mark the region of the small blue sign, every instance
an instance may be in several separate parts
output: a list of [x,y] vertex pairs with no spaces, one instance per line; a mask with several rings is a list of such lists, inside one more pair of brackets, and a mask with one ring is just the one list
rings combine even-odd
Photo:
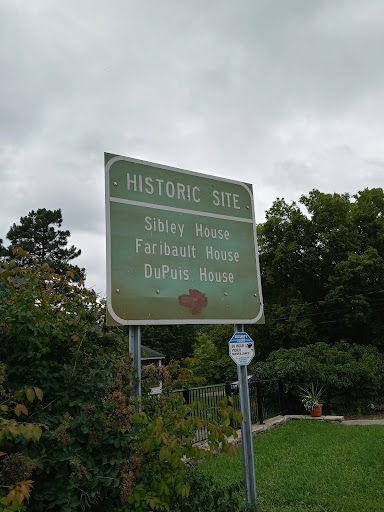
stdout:
[[243,332],[236,332],[232,337],[230,341],[230,343],[233,342],[249,342],[254,343],[253,341],[247,333]]
[[243,332],[235,333],[229,342],[229,354],[232,360],[239,366],[248,365],[254,356],[254,342],[247,333]]

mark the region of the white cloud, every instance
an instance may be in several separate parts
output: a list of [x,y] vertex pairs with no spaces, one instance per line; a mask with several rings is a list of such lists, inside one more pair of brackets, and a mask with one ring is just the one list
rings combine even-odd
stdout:
[[87,267],[90,284],[104,290],[104,204],[103,151],[111,152],[249,182],[254,185],[257,221],[262,221],[264,212],[278,196],[294,201],[314,187],[321,190],[354,193],[366,187],[382,186],[383,164],[383,72],[381,52],[384,42],[384,6],[380,0],[337,2],[330,0],[311,2],[307,0],[212,1],[180,2],[176,0],[73,1],[41,0],[28,3],[6,0],[0,4],[0,62],[3,78],[0,82],[0,238],[4,238],[9,226],[34,208],[62,208],[65,225],[83,252],[80,264]]

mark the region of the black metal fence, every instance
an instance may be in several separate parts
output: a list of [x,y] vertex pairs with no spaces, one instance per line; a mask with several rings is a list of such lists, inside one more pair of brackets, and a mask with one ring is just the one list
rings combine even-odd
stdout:
[[[188,404],[195,404],[192,414],[208,422],[212,420],[216,422],[220,422],[219,411],[219,404],[222,399],[226,397],[233,397],[233,406],[236,410],[240,410],[239,395],[238,387],[228,381],[223,384],[193,388],[185,388],[176,392],[183,394],[184,401]],[[267,419],[279,415],[286,415],[285,409],[283,385],[281,379],[271,379],[269,380],[254,380],[249,382],[249,388],[251,412],[251,419],[252,423],[263,423]],[[206,428],[196,432],[195,442],[205,441],[208,437],[208,433]],[[233,424],[233,428],[240,428],[240,424]]]
[[285,415],[286,413],[283,384],[281,379],[271,379],[267,380],[257,380],[249,382],[249,387],[251,411],[251,418],[253,423],[264,423],[264,420],[279,415]]

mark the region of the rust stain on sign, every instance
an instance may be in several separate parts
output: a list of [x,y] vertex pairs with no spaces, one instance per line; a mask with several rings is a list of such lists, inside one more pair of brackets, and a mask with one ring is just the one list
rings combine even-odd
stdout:
[[208,301],[205,294],[195,289],[190,289],[188,294],[183,294],[179,296],[179,304],[183,306],[192,308],[192,314],[196,314],[200,313],[203,308],[207,306]]

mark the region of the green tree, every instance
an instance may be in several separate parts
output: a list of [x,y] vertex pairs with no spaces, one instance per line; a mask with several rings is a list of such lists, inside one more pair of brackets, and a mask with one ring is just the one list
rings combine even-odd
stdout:
[[[296,203],[288,204],[282,199],[276,200],[266,214],[266,222],[258,226],[259,243],[266,322],[264,326],[250,326],[249,331],[255,338],[256,352],[260,358],[265,358],[271,351],[281,347],[299,347],[320,339],[330,343],[344,338],[363,343],[372,343],[378,346],[383,346],[383,327],[378,312],[381,302],[382,278],[381,267],[384,256],[384,191],[380,188],[363,190],[352,197],[348,194],[325,194],[315,189],[300,198],[301,208]],[[306,215],[302,210],[304,206],[307,211]]]
[[313,309],[312,305],[300,299],[293,299],[287,304],[283,305],[271,302],[267,310],[267,317],[265,325],[252,325],[246,326],[246,330],[253,340],[255,345],[255,359],[258,360],[264,359],[268,353],[281,347],[290,348],[304,346],[309,343],[317,341],[318,331],[316,327],[316,323],[313,319]]
[[195,373],[202,376],[206,381],[209,384],[215,383],[219,381],[221,377],[221,373],[218,372],[217,359],[218,361],[218,352],[216,347],[209,336],[206,334],[200,334],[194,346],[193,357],[197,359],[199,363],[195,369]]
[[142,330],[142,343],[164,354],[166,357],[164,362],[167,363],[173,360],[179,360],[193,355],[193,347],[196,341],[197,331],[197,325],[181,325],[157,326],[144,326]]
[[354,196],[355,203],[353,210],[353,222],[359,234],[360,244],[360,252],[365,251],[370,247],[376,248],[378,252],[382,257],[384,254],[384,196],[383,189],[378,188],[372,189],[365,189]]
[[382,316],[384,301],[384,259],[378,253],[377,249],[369,247],[363,254],[350,254],[346,260],[337,264],[332,275],[329,279],[329,291],[324,299],[323,306],[325,311],[329,310],[329,317],[334,319],[333,328],[329,335],[335,342],[344,337],[350,342],[374,345],[384,352],[384,324],[382,320]]
[[197,338],[193,354],[195,358],[199,360],[199,363],[194,370],[196,374],[205,378],[209,384],[218,383],[223,383],[226,379],[235,380],[237,373],[237,369],[236,365],[229,356],[228,344],[234,332],[233,325],[229,324],[218,324],[210,327],[209,333],[202,333]]
[[3,245],[3,241],[0,237],[0,261],[2,257],[6,255],[6,250],[4,246]]
[[70,231],[58,229],[62,226],[62,218],[61,209],[53,210],[48,210],[44,208],[32,211],[26,216],[20,218],[20,224],[13,224],[7,234],[7,238],[12,242],[8,248],[8,261],[14,257],[12,251],[14,247],[20,247],[30,255],[28,257],[24,257],[21,263],[24,265],[30,265],[34,261],[39,261],[45,263],[54,268],[57,273],[61,274],[65,272],[69,269],[75,272],[75,279],[85,278],[85,269],[69,263],[72,260],[80,255],[82,251],[73,246],[67,247]]

